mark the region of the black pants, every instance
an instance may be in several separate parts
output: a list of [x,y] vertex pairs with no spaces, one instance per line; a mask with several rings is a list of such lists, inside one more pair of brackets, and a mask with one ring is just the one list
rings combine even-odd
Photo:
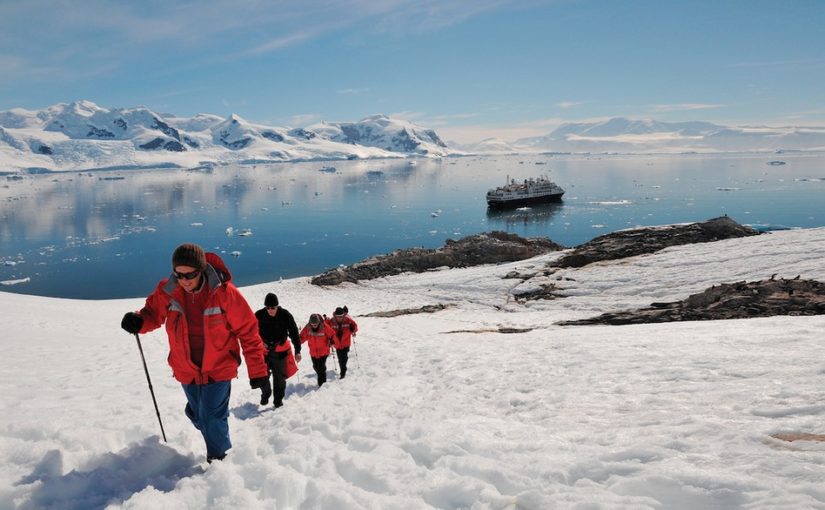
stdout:
[[269,350],[267,356],[267,363],[272,375],[273,400],[275,407],[279,407],[283,405],[283,399],[285,394],[286,382],[286,361],[289,351],[277,352],[273,350]]
[[340,378],[344,378],[346,376],[349,347],[344,348],[336,349],[336,353],[338,360],[340,368]]
[[326,363],[328,356],[324,356],[322,357],[312,357],[313,368],[317,375],[318,387],[322,386],[326,381]]

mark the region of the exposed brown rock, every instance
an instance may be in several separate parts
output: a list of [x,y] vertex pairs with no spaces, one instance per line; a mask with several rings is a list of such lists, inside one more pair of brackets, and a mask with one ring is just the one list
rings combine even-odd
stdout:
[[445,332],[445,334],[466,333],[490,333],[515,334],[528,332],[533,330],[535,328],[515,328],[501,326],[497,328],[490,328],[474,330],[457,330]]
[[494,231],[465,237],[459,240],[447,240],[444,247],[437,249],[414,248],[395,251],[389,254],[373,257],[344,268],[333,269],[311,279],[313,285],[337,285],[344,282],[354,282],[409,272],[422,272],[441,267],[467,267],[484,264],[508,262],[527,259],[544,253],[565,249],[547,238],[523,238],[517,235],[499,231]]
[[597,317],[581,320],[560,322],[559,325],[582,325],[605,324],[616,325],[683,321],[733,319],[785,315],[825,315],[825,284],[819,281],[800,279],[771,279],[754,282],[740,282],[715,286],[700,293],[692,295],[682,301],[666,303],[652,303],[650,307],[637,310],[603,314]]
[[724,239],[757,235],[761,232],[739,224],[729,217],[725,216],[699,223],[650,227],[614,232],[596,238],[579,246],[572,252],[556,260],[551,266],[558,267],[580,267],[598,261],[619,259],[658,251],[670,246],[716,241]]
[[395,317],[403,315],[407,315],[425,313],[433,313],[453,307],[455,305],[446,304],[448,305],[440,304],[434,305],[427,305],[417,308],[400,309],[387,311],[374,312],[363,315],[366,317],[375,317],[384,318]]

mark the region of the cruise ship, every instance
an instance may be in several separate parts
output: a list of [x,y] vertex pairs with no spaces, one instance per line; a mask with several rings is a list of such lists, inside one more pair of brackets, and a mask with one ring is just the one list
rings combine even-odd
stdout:
[[516,207],[536,203],[560,201],[565,190],[544,176],[537,178],[531,178],[519,183],[514,179],[510,180],[508,175],[508,181],[506,185],[491,189],[487,193],[486,198],[489,208],[501,208]]

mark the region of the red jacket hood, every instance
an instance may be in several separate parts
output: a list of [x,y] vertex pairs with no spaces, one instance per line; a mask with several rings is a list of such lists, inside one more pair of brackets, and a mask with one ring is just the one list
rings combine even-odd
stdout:
[[221,282],[226,283],[231,281],[232,277],[231,273],[220,256],[215,253],[211,252],[206,252],[206,259],[207,263],[213,267],[218,274],[220,278]]

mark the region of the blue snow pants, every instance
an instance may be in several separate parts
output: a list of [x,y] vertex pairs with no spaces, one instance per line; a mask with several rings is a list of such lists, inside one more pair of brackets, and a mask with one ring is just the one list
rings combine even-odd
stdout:
[[207,450],[207,456],[211,458],[221,458],[231,446],[228,423],[231,381],[215,382],[200,385],[196,384],[182,384],[188,402],[184,410],[187,416],[201,433],[205,441]]

